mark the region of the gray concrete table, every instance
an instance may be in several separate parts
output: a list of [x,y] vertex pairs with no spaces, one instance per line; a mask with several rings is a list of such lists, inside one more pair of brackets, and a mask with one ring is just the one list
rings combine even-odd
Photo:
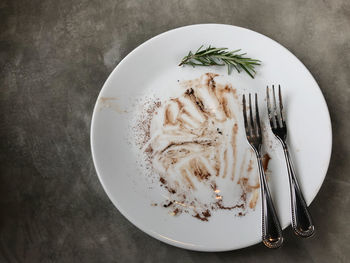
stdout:
[[[350,262],[350,164],[350,120],[350,4],[349,0],[247,1],[190,1],[82,0],[40,1],[1,0],[0,5],[0,134],[1,141],[0,166],[0,262],[270,262]],[[89,132],[92,110],[99,91],[107,77],[120,60],[141,43],[157,34],[179,26],[209,22],[232,24],[248,28],[269,36],[288,48],[309,68],[319,84],[328,104],[331,115],[333,128],[333,150],[331,164],[324,184],[310,208],[317,228],[317,233],[312,239],[304,240],[295,238],[289,229],[285,230],[286,241],[283,248],[273,251],[267,249],[261,244],[241,250],[221,253],[202,253],[188,251],[169,246],[150,237],[133,226],[114,207],[102,189],[95,172],[90,153]]]

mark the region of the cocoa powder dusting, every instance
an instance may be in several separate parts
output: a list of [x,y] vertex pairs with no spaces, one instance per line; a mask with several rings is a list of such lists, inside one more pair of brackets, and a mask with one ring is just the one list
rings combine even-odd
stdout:
[[144,104],[144,110],[141,114],[140,118],[137,123],[136,125],[136,129],[138,132],[138,143],[137,143],[140,149],[149,141],[151,136],[150,132],[151,124],[153,117],[157,110],[161,106],[161,102],[157,99],[156,98],[154,102],[146,101]]
[[150,145],[145,149],[145,153],[152,155],[153,151],[153,149],[151,145]]

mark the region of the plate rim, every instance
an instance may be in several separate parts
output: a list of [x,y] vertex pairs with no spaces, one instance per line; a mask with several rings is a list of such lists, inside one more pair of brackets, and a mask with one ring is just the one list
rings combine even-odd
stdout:
[[[316,85],[321,96],[323,106],[326,111],[327,122],[329,123],[329,144],[326,148],[328,157],[327,164],[325,167],[325,171],[322,178],[322,182],[314,193],[308,206],[312,203],[319,192],[323,184],[328,171],[332,153],[333,139],[332,124],[329,110],[321,89],[311,73],[298,57],[281,44],[268,36],[250,29],[238,26],[228,24],[210,23],[201,23],[197,24],[192,24],[171,29],[157,35],[145,41],[136,47],[123,58],[114,68],[111,72],[100,90],[93,109],[90,128],[90,145],[93,162],[97,176],[105,192],[112,203],[124,217],[141,231],[158,240],[173,246],[193,251],[210,252],[220,252],[237,250],[255,245],[261,242],[260,238],[249,244],[243,244],[236,246],[221,248],[209,248],[182,242],[168,238],[154,231],[143,228],[122,208],[118,205],[118,201],[113,196],[107,188],[101,175],[99,167],[96,160],[96,153],[94,149],[94,131],[97,108],[99,99],[111,80],[112,76],[125,62],[128,59],[139,49],[149,44],[153,41],[171,32],[180,30],[192,27],[215,26],[237,28],[241,30],[245,30],[259,35],[272,41],[297,60],[296,61],[306,70],[306,72],[310,75],[311,79]],[[287,228],[290,224],[290,222],[285,227],[284,225],[283,230]]]

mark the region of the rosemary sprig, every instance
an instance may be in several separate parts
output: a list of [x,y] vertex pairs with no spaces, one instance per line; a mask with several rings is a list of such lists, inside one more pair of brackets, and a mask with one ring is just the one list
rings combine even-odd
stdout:
[[240,50],[228,51],[227,48],[217,48],[209,46],[204,50],[202,45],[194,54],[192,51],[189,51],[188,55],[183,58],[179,66],[183,65],[200,66],[227,66],[229,75],[235,68],[239,74],[242,70],[246,72],[250,77],[254,78],[256,72],[254,68],[255,66],[260,65],[260,60],[244,57],[246,53],[237,54]]

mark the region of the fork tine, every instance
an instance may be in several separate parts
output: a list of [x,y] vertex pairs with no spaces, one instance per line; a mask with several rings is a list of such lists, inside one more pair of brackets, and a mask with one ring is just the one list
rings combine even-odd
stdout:
[[270,124],[271,128],[275,128],[275,126],[273,120],[271,109],[271,106],[269,94],[269,89],[268,85],[266,91],[267,103],[268,115],[270,122]]
[[282,125],[284,127],[286,126],[285,123],[283,115],[283,107],[282,98],[281,91],[281,87],[279,84],[279,101],[280,113]]
[[273,93],[273,97],[274,109],[273,109],[276,123],[277,128],[278,127],[280,127],[280,125],[277,112],[277,106],[275,92],[274,85],[272,85]]
[[251,98],[251,94],[249,92],[249,103],[250,119],[251,129],[251,133],[252,135],[255,129],[254,121],[253,117],[252,108]]
[[255,100],[256,116],[256,120],[257,132],[257,136],[261,136],[261,131],[260,120],[258,106],[258,102],[257,93],[255,93]]
[[249,128],[247,119],[246,108],[246,101],[244,93],[243,96],[243,115],[245,128],[246,134],[246,136],[249,136]]

